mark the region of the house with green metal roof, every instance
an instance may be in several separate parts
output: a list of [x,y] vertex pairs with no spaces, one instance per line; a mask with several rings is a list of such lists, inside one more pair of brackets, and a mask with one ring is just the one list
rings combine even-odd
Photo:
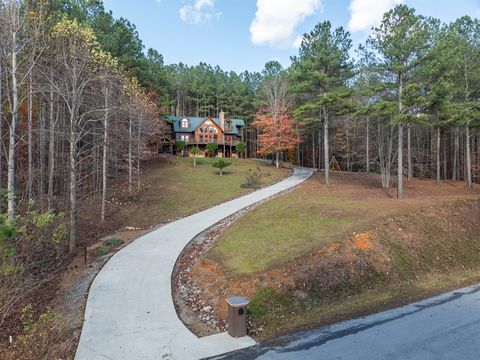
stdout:
[[175,141],[184,141],[187,145],[187,149],[192,146],[198,146],[204,153],[206,144],[214,142],[218,144],[218,155],[225,157],[236,157],[235,146],[243,140],[243,128],[245,124],[244,120],[240,119],[234,119],[226,118],[224,112],[221,111],[218,118],[211,117],[175,116],[165,116],[162,118],[173,126],[173,134]]

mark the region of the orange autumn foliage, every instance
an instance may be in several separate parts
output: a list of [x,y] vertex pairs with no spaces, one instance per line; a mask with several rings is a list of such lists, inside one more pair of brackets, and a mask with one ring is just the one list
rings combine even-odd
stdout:
[[259,146],[258,153],[262,155],[270,154],[288,150],[294,149],[296,144],[301,142],[300,138],[294,128],[292,119],[288,114],[280,115],[275,118],[267,115],[257,114],[253,123],[251,124],[259,130],[258,140]]

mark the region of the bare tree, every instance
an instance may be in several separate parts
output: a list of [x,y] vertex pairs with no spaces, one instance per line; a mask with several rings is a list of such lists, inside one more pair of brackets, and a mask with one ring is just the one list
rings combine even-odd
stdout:
[[69,200],[70,230],[69,251],[73,253],[77,244],[77,204],[78,198],[77,193],[79,180],[78,175],[79,156],[81,152],[79,145],[83,138],[89,134],[88,128],[93,120],[92,116],[97,112],[103,110],[103,104],[96,104],[95,99],[87,103],[88,95],[94,94],[93,87],[99,84],[104,75],[99,70],[102,64],[104,54],[100,51],[94,37],[92,30],[81,26],[75,21],[63,20],[55,26],[53,37],[58,60],[57,69],[55,76],[51,84],[59,98],[62,99],[67,111],[68,121],[69,165]]
[[[41,7],[31,8],[29,4],[18,0],[8,0],[0,3],[0,17],[2,24],[0,31],[0,49],[5,69],[8,73],[6,77],[7,90],[11,119],[9,126],[8,160],[7,167],[7,208],[8,218],[11,223],[15,216],[15,199],[16,195],[15,180],[17,134],[17,127],[19,119],[19,109],[23,99],[21,91],[27,79],[31,79],[31,72],[42,52],[43,44],[40,37],[43,21],[40,15],[42,11]],[[30,105],[29,108],[29,141],[31,134],[31,128]],[[30,93],[33,89],[29,86],[27,97],[32,98]],[[33,11],[36,16],[31,16]]]
[[101,220],[104,221],[105,219],[105,209],[107,189],[107,152],[109,137],[108,139],[109,127],[109,89],[108,84],[105,84],[103,88],[104,104],[104,124],[103,122],[104,129],[103,144],[102,167],[102,192],[101,215]]

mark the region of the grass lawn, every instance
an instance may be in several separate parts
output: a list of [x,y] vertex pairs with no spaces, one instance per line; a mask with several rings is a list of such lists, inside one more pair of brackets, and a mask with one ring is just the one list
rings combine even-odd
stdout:
[[240,186],[244,182],[248,171],[260,169],[262,176],[261,185],[265,186],[286,177],[290,174],[289,170],[279,169],[259,161],[247,159],[229,159],[233,164],[225,169],[222,178],[218,174],[218,170],[210,166],[214,159],[206,158],[197,158],[197,166],[193,167],[193,158],[176,158],[172,160],[162,159],[149,166],[142,177],[142,181],[149,184],[148,190],[139,194],[135,202],[138,206],[133,209],[128,209],[123,212],[124,223],[134,226],[142,226],[154,223],[160,223],[181,216],[186,215],[252,191],[251,189],[245,189]]
[[274,266],[294,259],[304,254],[326,246],[345,237],[349,233],[362,229],[379,217],[378,203],[372,202],[361,205],[357,202],[338,199],[332,196],[312,196],[309,187],[303,187],[295,191],[265,204],[240,219],[224,233],[221,239],[213,249],[211,254],[215,259],[219,259],[230,273],[237,275],[244,275],[262,271]]
[[400,204],[380,189],[360,186],[357,190],[365,196],[355,196],[355,180],[339,178],[328,188],[324,187],[322,177],[318,173],[306,184],[294,191],[264,204],[240,219],[232,226],[227,229],[208,256],[222,263],[226,271],[235,276],[246,275],[266,270],[304,255],[326,247],[333,243],[343,239],[350,234],[368,229],[378,219],[396,213],[405,206],[405,202]]
[[260,272],[326,247],[353,234],[367,230],[376,222],[387,217],[410,211],[427,204],[479,195],[478,190],[470,194],[465,190],[462,183],[437,185],[437,189],[431,186],[432,182],[418,181],[415,185],[411,183],[407,185],[407,190],[411,190],[409,199],[399,201],[389,192],[379,188],[375,178],[354,173],[345,178],[337,175],[332,185],[325,187],[321,175],[317,174],[306,184],[295,191],[266,203],[243,217],[225,231],[221,238],[208,255],[212,260],[220,262],[228,273],[237,276]]

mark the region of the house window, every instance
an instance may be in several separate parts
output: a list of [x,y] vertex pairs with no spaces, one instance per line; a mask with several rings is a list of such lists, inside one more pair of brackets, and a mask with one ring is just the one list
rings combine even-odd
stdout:
[[184,130],[185,129],[189,127],[189,123],[188,119],[185,118],[181,120],[181,126]]
[[214,124],[214,123],[209,120],[206,120],[201,126],[199,129],[199,140],[205,143],[213,142],[217,142],[219,137],[219,132],[220,132]]
[[189,135],[181,135],[181,140],[187,142],[189,141]]

